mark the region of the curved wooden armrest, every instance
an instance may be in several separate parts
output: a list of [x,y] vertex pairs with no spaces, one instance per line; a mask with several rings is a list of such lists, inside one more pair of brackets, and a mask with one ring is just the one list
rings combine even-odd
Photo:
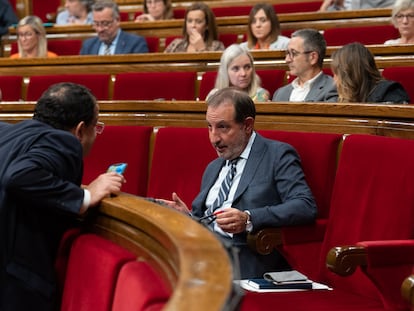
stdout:
[[360,246],[343,246],[341,247],[335,247],[331,249],[328,253],[326,263],[327,267],[333,272],[341,276],[348,276],[354,273],[358,266],[367,266],[367,254],[365,248]]
[[247,243],[251,249],[255,251],[260,254],[265,255],[270,254],[273,249],[282,244],[282,237],[281,239],[282,234],[280,228],[266,228],[254,233],[249,233],[247,236]]
[[401,286],[401,293],[403,298],[408,301],[411,305],[412,306],[414,306],[414,275],[410,275],[404,280]]

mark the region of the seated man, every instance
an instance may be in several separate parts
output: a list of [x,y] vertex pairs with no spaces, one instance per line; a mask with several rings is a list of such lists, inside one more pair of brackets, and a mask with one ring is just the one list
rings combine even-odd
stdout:
[[[316,205],[312,194],[305,180],[298,154],[290,145],[263,137],[253,130],[256,112],[254,103],[247,93],[233,88],[225,88],[218,91],[207,100],[207,109],[206,118],[209,131],[209,138],[219,157],[209,164],[204,172],[200,192],[192,204],[192,216],[196,219],[204,222],[227,244],[232,245],[238,249],[241,278],[263,277],[264,272],[290,269],[282,254],[275,250],[270,255],[261,255],[251,250],[247,244],[247,233],[265,228],[310,223],[316,218]],[[172,193],[172,201],[158,200],[184,213],[189,214],[189,209],[176,193]]]
[[297,77],[289,84],[280,88],[274,93],[272,101],[281,102],[279,101],[310,102],[336,102],[338,95],[332,77],[326,74],[322,71],[323,63],[326,51],[326,42],[322,34],[313,29],[302,29],[293,33],[289,42],[285,60],[289,67],[290,74]]
[[92,6],[93,16],[93,26],[98,36],[84,41],[80,53],[82,55],[107,55],[120,54],[143,53],[148,53],[148,47],[146,41],[143,37],[125,32],[120,29],[120,15],[118,5],[110,0],[99,0]]

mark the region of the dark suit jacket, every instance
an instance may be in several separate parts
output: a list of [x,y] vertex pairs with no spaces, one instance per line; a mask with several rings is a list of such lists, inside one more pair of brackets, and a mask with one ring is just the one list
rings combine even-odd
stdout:
[[31,119],[14,125],[0,123],[0,261],[1,265],[0,276],[0,310],[40,310],[44,311],[55,310],[58,296],[54,265],[57,248],[63,232],[76,223],[76,219],[83,201],[84,193],[80,186],[83,168],[82,159],[82,146],[73,134],[68,132],[54,129],[43,123]]
[[[301,167],[300,160],[294,148],[287,144],[264,138],[257,134],[237,189],[232,206],[241,210],[250,210],[254,231],[267,227],[275,227],[302,224],[313,222],[316,216],[316,205],[312,194],[307,184]],[[256,277],[262,277],[264,272],[288,267],[282,257],[276,252],[268,256],[263,256],[252,252],[246,245],[246,232],[233,235],[232,243],[240,249],[241,278]],[[216,180],[225,160],[219,157],[208,165],[202,179],[201,190],[192,205],[192,212],[194,216],[201,217],[206,209],[205,202],[208,192]]]
[[[148,53],[148,48],[146,40],[142,37],[137,35],[121,31],[117,44],[115,48],[115,54],[122,54],[143,53]],[[80,55],[98,55],[101,42],[98,37],[94,37],[84,41],[81,48]]]
[[[333,81],[332,77],[326,74],[322,74],[315,80],[311,87],[311,88],[304,101],[307,102],[336,102],[338,97],[337,91]],[[293,90],[292,83],[282,87],[275,91],[272,101],[278,102],[283,101],[289,101],[290,96]]]

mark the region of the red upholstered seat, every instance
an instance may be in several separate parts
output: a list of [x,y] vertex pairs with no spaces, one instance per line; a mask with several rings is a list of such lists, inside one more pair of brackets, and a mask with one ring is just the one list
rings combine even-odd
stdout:
[[238,6],[233,6],[217,7],[213,7],[212,10],[214,14],[216,17],[237,16],[248,16],[251,10],[252,6],[253,5],[249,5],[245,6],[242,5]]
[[322,3],[322,1],[308,1],[304,2],[284,3],[274,4],[273,6],[276,13],[276,14],[285,13],[309,12],[313,12],[318,11]]
[[398,38],[399,36],[398,30],[392,25],[364,26],[355,27],[335,28],[331,28],[324,30],[323,34],[328,46],[339,46],[350,43],[355,42],[359,42],[366,45],[373,44],[383,44],[386,40]]
[[58,56],[71,55],[79,55],[80,50],[82,45],[82,40],[80,39],[61,39],[57,40],[48,40],[48,50],[53,52],[57,54]]
[[18,101],[23,98],[22,97],[22,86],[23,80],[22,76],[0,76],[0,85],[1,95],[2,93],[1,99],[4,101]]
[[30,101],[34,101],[38,100],[44,91],[52,85],[57,83],[64,82],[71,82],[80,84],[85,86],[90,89],[95,96],[98,100],[107,100],[109,96],[108,91],[110,80],[110,74],[69,74],[67,75],[53,75],[35,76],[31,76],[29,82],[27,86],[27,91],[26,100]]
[[81,234],[74,242],[71,251],[66,276],[61,311],[70,311],[75,310],[79,311],[86,310],[111,310],[116,283],[119,272],[124,263],[135,260],[136,256],[125,249],[108,240],[93,234]]
[[262,82],[262,87],[268,90],[270,94],[270,98],[271,100],[273,94],[276,90],[284,85],[285,85],[286,74],[286,70],[276,69],[270,69],[266,70],[258,70],[256,71]]
[[414,67],[389,67],[383,69],[382,74],[386,79],[393,80],[401,83],[409,95],[411,103],[412,102],[414,102]]
[[159,52],[159,37],[145,37],[148,47],[149,52],[150,52],[154,53]]
[[171,295],[171,291],[154,269],[147,262],[139,261],[127,262],[121,269],[116,285],[112,311],[119,311],[156,310],[162,310]]
[[[319,256],[329,214],[330,203],[336,171],[338,149],[342,139],[342,135],[338,134],[317,133],[303,132],[293,132],[266,130],[257,131],[265,137],[285,142],[293,146],[298,152],[308,185],[311,189],[316,201],[318,209],[317,221],[315,225],[303,226],[283,229],[283,236],[284,244],[281,250],[290,263],[294,268],[303,272],[310,278],[317,276],[316,272],[316,268],[319,262]],[[305,252],[308,256],[302,256]]]
[[214,88],[217,75],[217,71],[208,71],[210,72],[205,72],[202,76],[201,83],[200,81],[199,96],[200,100],[205,100],[210,91]]
[[113,99],[116,100],[155,100],[159,99],[168,100],[195,100],[195,88],[197,76],[196,72],[141,72],[139,73],[121,73],[116,75],[116,79],[114,85],[114,90]]
[[58,9],[62,4],[61,0],[51,0],[47,1],[33,1],[32,8],[32,13],[40,18],[45,22],[49,21],[48,16],[50,14],[56,14],[56,13]]
[[[266,310],[264,306],[276,305],[283,309],[289,306],[289,310],[302,310],[306,300],[307,310],[408,310],[408,304],[401,299],[400,288],[403,280],[412,270],[414,259],[414,211],[413,207],[414,197],[414,180],[411,175],[414,170],[414,141],[401,139],[366,135],[350,135],[345,139],[340,157],[332,195],[328,225],[322,247],[318,281],[330,285],[335,290],[318,292],[299,292],[280,294],[246,295],[244,310]],[[363,264],[350,276],[342,277],[328,270],[325,264],[326,257],[331,247],[357,244],[360,248],[359,262]],[[353,271],[352,261],[346,259],[337,262],[344,272]],[[253,303],[264,307],[250,308]],[[347,249],[339,254],[353,253]],[[305,252],[301,256],[308,256]]]
[[202,175],[208,163],[218,156],[209,141],[207,128],[177,128],[169,127],[167,128],[160,128],[156,136],[153,153],[148,189],[148,196],[158,198],[171,199],[172,192],[176,192],[190,208],[193,199],[199,193]]
[[103,133],[97,136],[95,143],[89,155],[84,158],[84,168],[83,183],[88,184],[102,173],[106,172],[107,168],[112,164],[122,162],[129,163],[124,175],[127,181],[122,187],[121,191],[137,195],[145,196],[147,189],[150,141],[152,133],[152,127],[138,126],[106,126]]
[[238,39],[238,35],[236,34],[219,34],[219,38],[218,38],[224,45],[226,47],[231,46],[229,45],[233,44],[237,43]]

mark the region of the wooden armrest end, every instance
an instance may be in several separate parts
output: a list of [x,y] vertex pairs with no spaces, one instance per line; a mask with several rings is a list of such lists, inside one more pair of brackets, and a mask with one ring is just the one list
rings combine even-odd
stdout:
[[266,228],[254,233],[249,233],[247,237],[247,242],[250,248],[260,254],[265,255],[270,254],[273,249],[282,244],[281,232],[281,228]]
[[331,249],[328,253],[326,263],[327,267],[333,272],[341,276],[348,276],[354,273],[358,266],[367,266],[367,258],[366,251],[364,247],[356,246],[343,246],[341,247],[335,247]]
[[410,275],[404,280],[401,286],[401,291],[402,297],[406,300],[413,306],[414,306],[414,275]]

